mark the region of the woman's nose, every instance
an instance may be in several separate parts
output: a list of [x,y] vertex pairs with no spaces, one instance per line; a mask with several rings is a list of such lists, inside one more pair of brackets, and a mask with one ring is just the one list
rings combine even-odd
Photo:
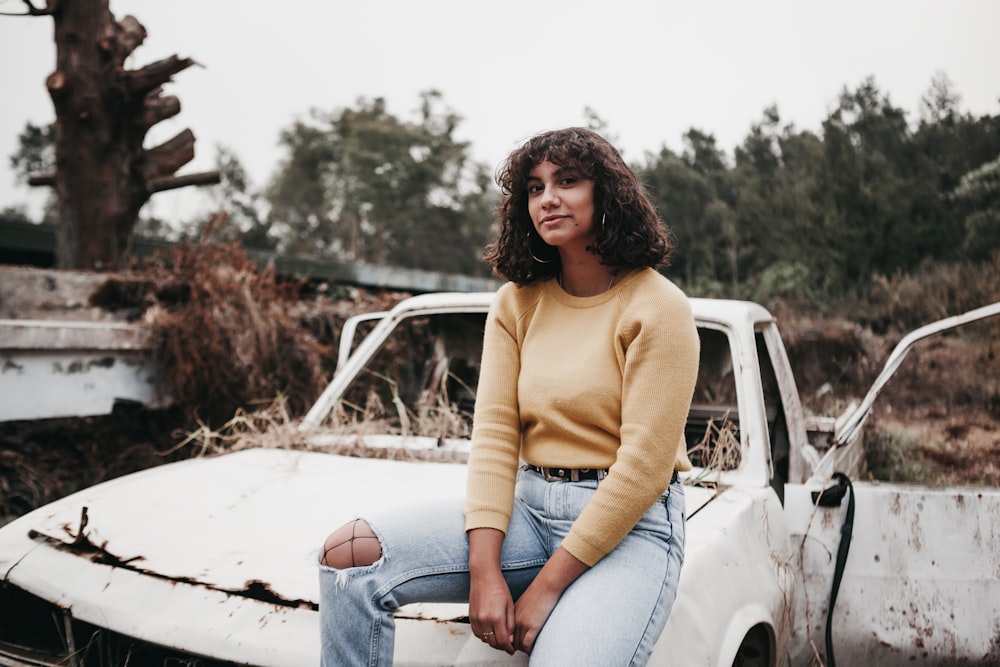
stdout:
[[548,207],[558,205],[558,194],[554,187],[545,187],[542,193],[541,200],[542,207]]

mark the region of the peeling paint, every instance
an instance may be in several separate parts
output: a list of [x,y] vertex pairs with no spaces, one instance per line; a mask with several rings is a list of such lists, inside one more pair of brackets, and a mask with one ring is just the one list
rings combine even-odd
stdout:
[[3,366],[1,372],[5,373],[9,371],[15,371],[19,373],[23,372],[23,366],[8,358],[4,360]]
[[89,361],[87,364],[88,371],[91,368],[100,368],[111,369],[115,364],[115,357],[107,356],[99,359]]
[[284,598],[273,591],[268,583],[258,580],[247,581],[244,588],[238,590],[222,588],[187,577],[172,577],[135,565],[145,560],[144,556],[140,555],[125,557],[118,556],[107,549],[107,542],[97,546],[90,539],[85,529],[89,521],[86,508],[82,508],[80,529],[74,537],[69,525],[62,527],[73,539],[70,543],[32,529],[29,533],[29,537],[57,549],[82,556],[87,556],[94,563],[127,570],[165,581],[199,587],[227,594],[255,600],[281,607],[300,608],[318,611],[318,604],[307,600],[293,600]]

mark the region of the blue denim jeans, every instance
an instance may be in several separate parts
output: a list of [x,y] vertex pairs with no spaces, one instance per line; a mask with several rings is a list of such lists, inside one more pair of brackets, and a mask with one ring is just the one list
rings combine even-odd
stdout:
[[[364,516],[382,543],[382,558],[372,565],[339,570],[320,565],[320,614],[322,666],[390,666],[393,661],[395,625],[393,614],[399,606],[412,603],[467,602],[469,593],[468,546],[461,501],[426,506],[415,504],[390,514]],[[593,665],[603,667],[645,664],[665,624],[675,597],[683,557],[685,504],[682,483],[675,481],[612,552],[574,582],[564,593],[537,638],[529,662],[536,665]],[[501,554],[501,567],[515,600],[524,591],[560,543],[600,482],[548,482],[536,472],[521,470],[518,476],[514,509]]]

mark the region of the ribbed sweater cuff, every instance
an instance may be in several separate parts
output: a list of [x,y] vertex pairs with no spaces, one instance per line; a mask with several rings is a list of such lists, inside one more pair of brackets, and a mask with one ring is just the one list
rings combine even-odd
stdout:
[[494,528],[506,534],[509,524],[509,517],[503,513],[485,509],[466,512],[465,519],[466,532],[477,528]]
[[578,536],[571,530],[561,544],[569,553],[589,567],[592,567],[606,555],[606,552],[590,544]]

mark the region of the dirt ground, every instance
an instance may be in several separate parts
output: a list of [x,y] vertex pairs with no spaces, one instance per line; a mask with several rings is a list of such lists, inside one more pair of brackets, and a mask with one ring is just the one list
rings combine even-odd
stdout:
[[[938,485],[1000,485],[1000,322],[964,328],[961,335],[942,335],[918,345],[883,391],[866,431],[867,453],[871,479]],[[113,477],[199,453],[195,443],[177,447],[193,431],[189,418],[175,410],[153,411],[134,406],[123,406],[110,415],[89,418],[0,423],[0,522],[73,491]],[[851,400],[860,401],[899,336],[877,336],[850,322],[787,317],[779,321],[805,407],[811,414],[838,415]],[[385,308],[395,299],[384,295],[376,299],[355,298],[332,304],[298,305],[296,315],[332,352],[342,320],[355,312]]]

